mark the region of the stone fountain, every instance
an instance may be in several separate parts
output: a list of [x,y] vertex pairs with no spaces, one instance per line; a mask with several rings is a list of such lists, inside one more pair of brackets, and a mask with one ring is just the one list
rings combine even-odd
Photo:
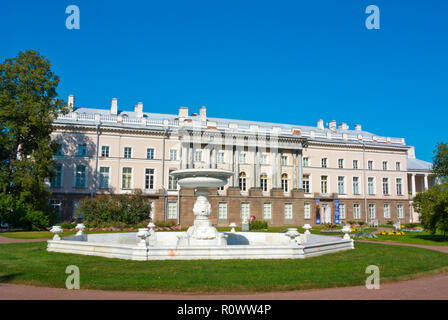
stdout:
[[216,188],[226,185],[229,177],[233,175],[232,171],[217,169],[185,169],[181,170],[177,170],[171,173],[174,177],[178,179],[178,184],[184,188],[196,188],[196,193],[197,199],[193,206],[194,222],[193,226],[189,228],[186,234],[179,235],[178,246],[223,246],[227,244],[226,240],[227,236],[223,233],[219,233],[209,220],[209,216],[211,212],[211,206],[208,200],[209,188]]
[[217,188],[226,184],[229,177],[233,175],[232,171],[217,169],[183,169],[172,172],[173,176],[177,178],[180,186],[184,188],[194,188],[197,199],[193,205],[194,223],[186,232],[156,232],[154,224],[150,223],[147,228],[142,228],[136,233],[85,234],[83,225],[77,226],[79,231],[76,235],[61,238],[57,235],[63,231],[60,227],[54,226],[51,231],[55,234],[54,238],[48,241],[47,251],[100,256],[114,258],[137,260],[182,260],[205,259],[280,259],[303,258],[344,250],[354,249],[353,241],[347,234],[344,238],[311,234],[308,230],[312,228],[308,223],[303,227],[308,231],[301,235],[296,228],[289,228],[285,233],[255,232],[235,232],[236,223],[232,222],[230,232],[218,232],[209,219],[211,212],[211,206],[208,200],[208,188]]

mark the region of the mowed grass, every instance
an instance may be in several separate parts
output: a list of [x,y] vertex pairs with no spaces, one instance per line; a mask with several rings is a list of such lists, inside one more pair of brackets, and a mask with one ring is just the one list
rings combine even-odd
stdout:
[[419,233],[407,233],[403,236],[390,236],[377,234],[377,238],[368,240],[385,241],[391,241],[395,242],[415,244],[431,245],[448,246],[448,237],[446,237],[441,233],[432,234],[427,231]]
[[0,282],[64,288],[67,276],[65,272],[67,265],[77,265],[80,269],[81,289],[126,290],[163,292],[259,292],[364,285],[368,275],[365,271],[368,265],[376,265],[380,268],[381,283],[418,277],[424,274],[437,273],[448,269],[448,254],[425,249],[366,243],[355,243],[356,249],[306,259],[264,260],[222,260],[170,261],[130,261],[89,256],[46,252],[46,243],[38,243],[20,243],[0,245]]

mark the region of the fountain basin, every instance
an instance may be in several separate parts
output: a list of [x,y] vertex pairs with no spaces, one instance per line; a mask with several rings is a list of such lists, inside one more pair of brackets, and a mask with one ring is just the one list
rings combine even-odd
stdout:
[[140,261],[163,260],[228,259],[288,259],[305,258],[345,250],[354,249],[353,240],[348,240],[333,236],[309,235],[307,243],[299,244],[293,242],[283,233],[249,232],[223,233],[227,238],[227,245],[210,246],[183,246],[177,245],[178,239],[184,232],[157,232],[157,241],[154,246],[139,246],[135,233],[95,234],[65,237],[60,240],[48,240],[47,251],[52,252],[70,253]]

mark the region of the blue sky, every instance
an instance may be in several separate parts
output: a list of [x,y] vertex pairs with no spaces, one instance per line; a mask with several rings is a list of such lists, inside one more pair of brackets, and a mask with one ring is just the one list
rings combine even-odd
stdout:
[[[417,157],[431,161],[435,143],[448,140],[445,124],[448,117],[448,27],[446,21],[448,2],[437,0],[413,1],[381,0],[225,1],[131,1],[43,1],[15,0],[2,3],[0,14],[0,59],[15,56],[19,50],[37,49],[51,60],[54,72],[61,77],[58,92],[64,100],[69,93],[75,94],[77,107],[109,108],[111,98],[118,97],[120,109],[130,110],[137,102],[142,101],[146,112],[176,113],[179,106],[188,106],[191,112],[198,112],[201,106],[207,106],[209,116],[308,125],[315,125],[319,118],[348,123],[351,127],[360,122],[365,130],[384,136],[405,137],[408,144],[416,146]],[[365,8],[371,4],[378,5],[381,16],[381,30],[368,30],[365,26]],[[66,7],[72,4],[79,6],[81,17],[80,30],[69,30],[65,27]]]

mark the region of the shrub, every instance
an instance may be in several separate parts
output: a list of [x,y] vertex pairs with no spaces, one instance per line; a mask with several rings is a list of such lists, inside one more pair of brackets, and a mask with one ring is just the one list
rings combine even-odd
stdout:
[[159,227],[171,227],[175,225],[176,224],[174,220],[168,220],[166,221],[158,221],[154,222],[155,225]]
[[366,223],[362,221],[358,221],[358,223],[361,227],[362,226]]
[[385,223],[388,225],[393,225],[393,221],[389,220]]
[[252,221],[249,226],[249,230],[259,230],[268,229],[268,225],[267,221]]
[[58,225],[63,229],[72,229],[76,227],[76,224],[68,222],[63,222]]
[[105,224],[114,225],[121,223],[127,225],[136,225],[144,221],[149,219],[151,207],[151,205],[147,198],[137,191],[130,195],[102,195],[92,199],[81,200],[75,217],[82,219],[85,224],[94,227],[104,226]]

